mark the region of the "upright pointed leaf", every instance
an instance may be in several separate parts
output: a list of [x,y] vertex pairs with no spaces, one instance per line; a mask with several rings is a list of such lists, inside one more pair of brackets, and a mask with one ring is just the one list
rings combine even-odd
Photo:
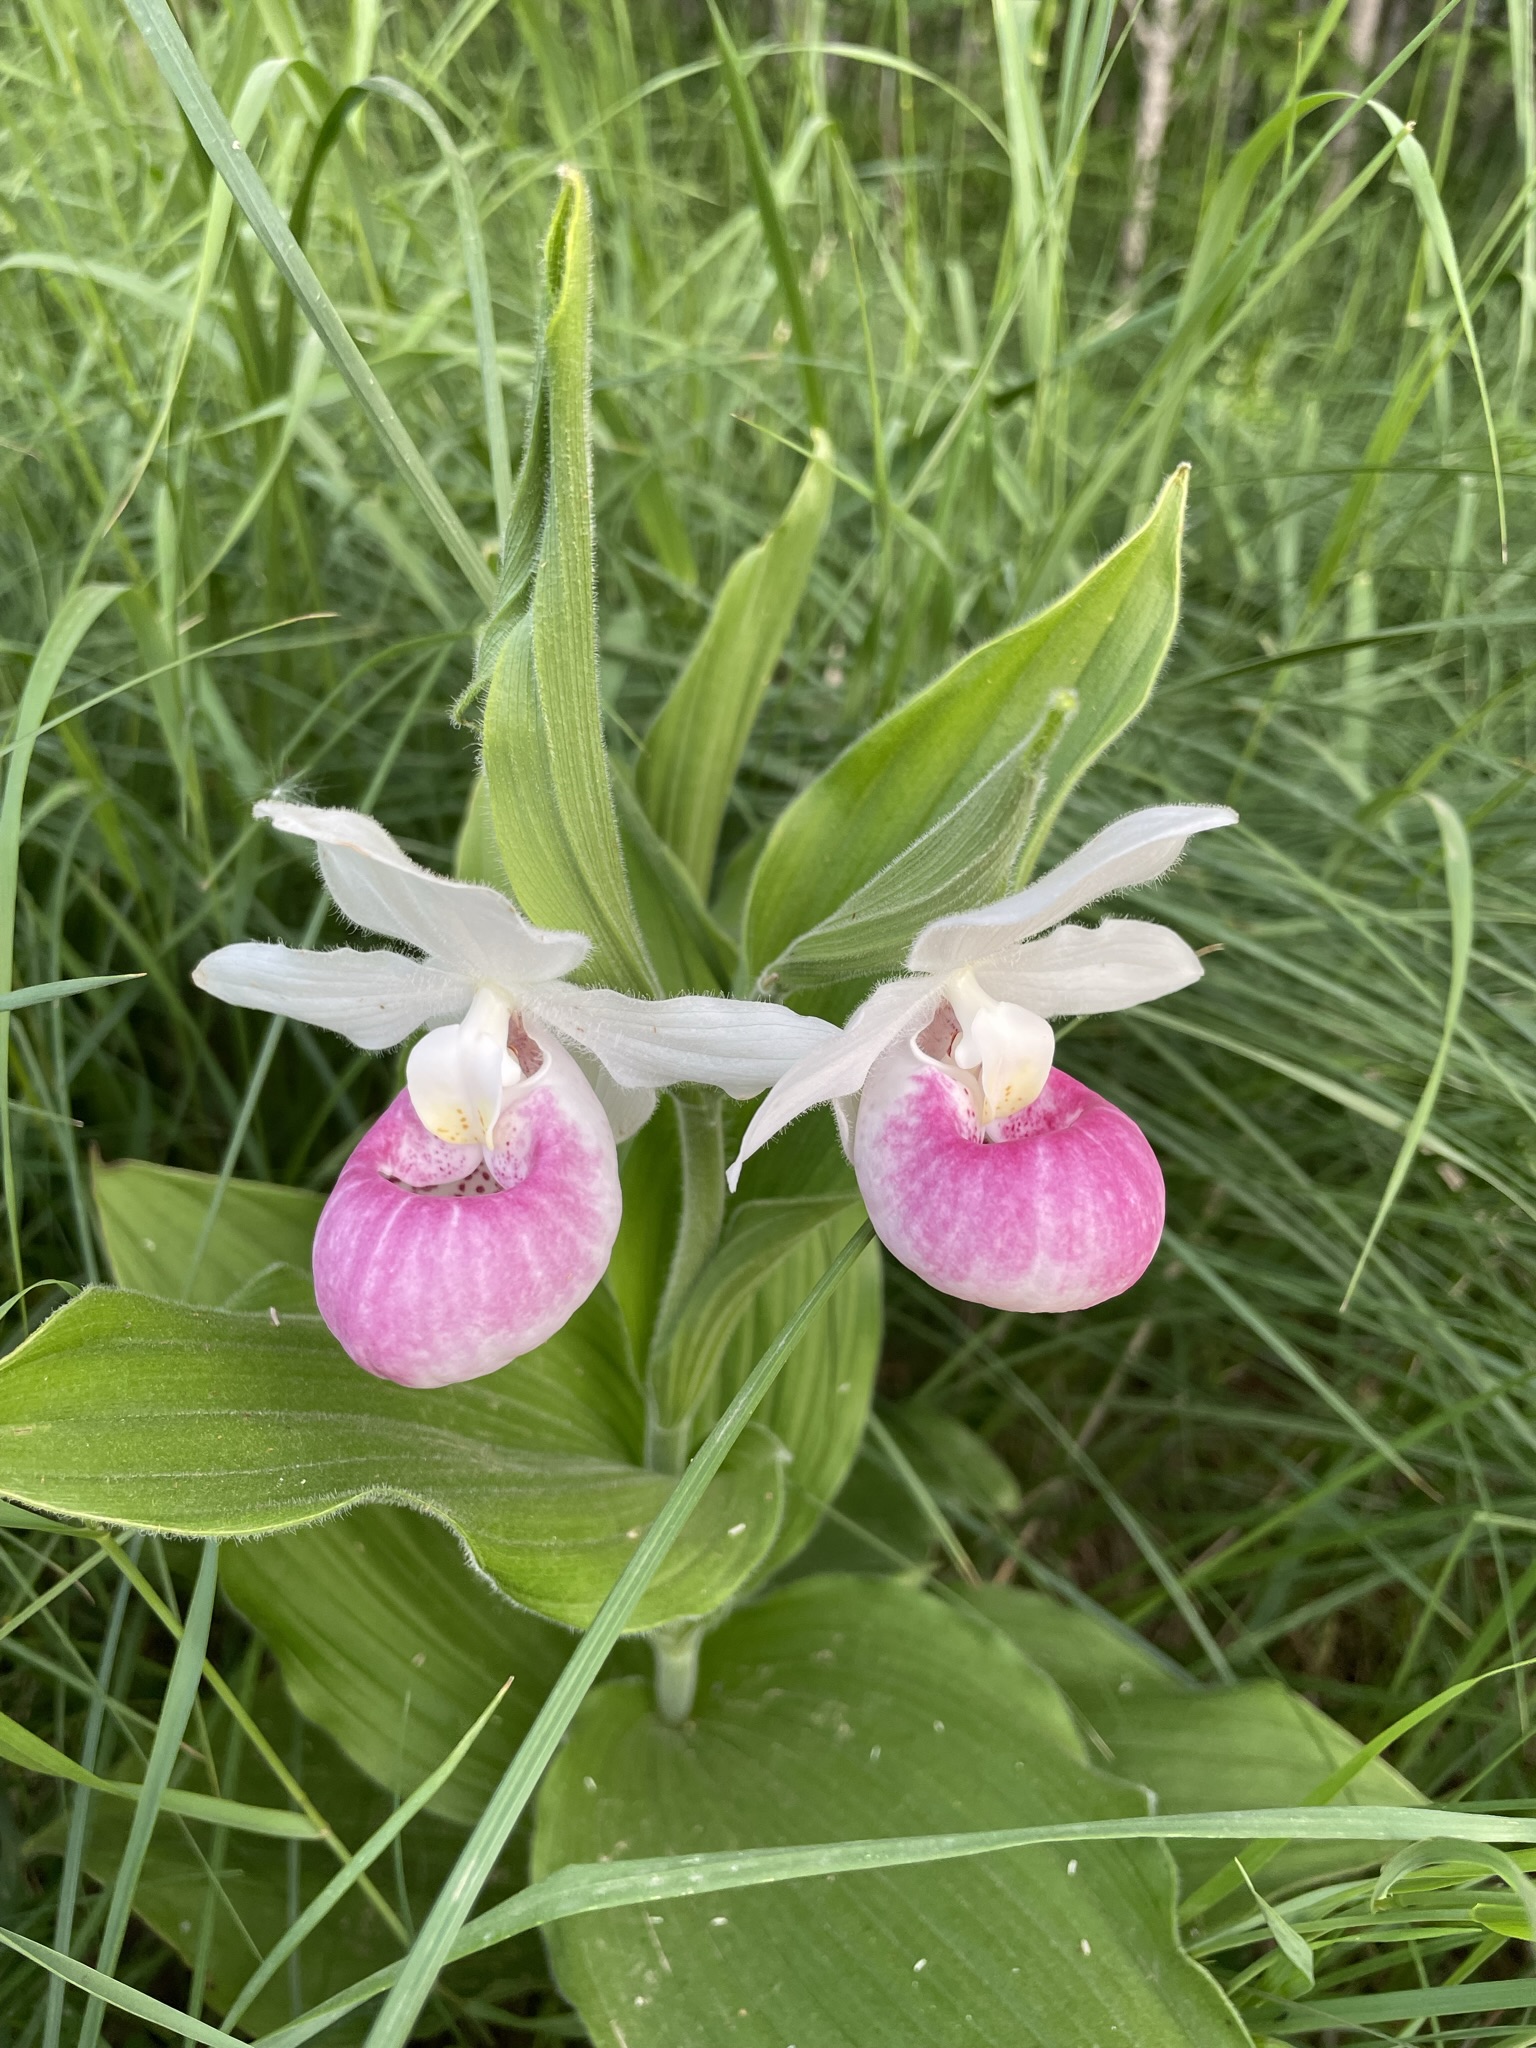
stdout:
[[1036,617],[976,650],[859,739],[788,807],[775,825],[753,880],[745,917],[745,958],[755,975],[822,921],[966,796],[1039,722],[1053,693],[1070,688],[1078,697],[1079,711],[1050,761],[1019,865],[1021,875],[1033,864],[1073,784],[1146,704],[1172,639],[1179,602],[1179,546],[1188,471],[1181,469],[1169,480],[1148,520],[1070,593]]
[[701,893],[708,896],[719,835],[734,778],[764,694],[800,604],[831,505],[834,487],[830,439],[818,429],[813,435],[813,454],[778,526],[733,563],[695,650],[647,735],[636,776],[637,789],[656,830],[678,855]]
[[550,308],[544,337],[541,394],[531,411],[530,439],[516,493],[507,554],[515,582],[527,568],[517,540],[541,491],[539,545],[527,610],[517,611],[523,587],[502,594],[484,662],[486,674],[484,757],[497,845],[514,895],[538,924],[585,931],[595,944],[588,970],[596,981],[648,993],[656,986],[630,898],[609,779],[598,685],[590,424],[591,226],[587,189],[579,174],[569,168],[544,251]]
[[762,988],[780,992],[896,973],[903,967],[910,944],[931,919],[989,903],[1007,893],[1028,836],[1051,756],[1077,709],[1074,694],[1056,692],[1036,730],[1014,748],[958,803],[822,921],[793,941],[759,976]]

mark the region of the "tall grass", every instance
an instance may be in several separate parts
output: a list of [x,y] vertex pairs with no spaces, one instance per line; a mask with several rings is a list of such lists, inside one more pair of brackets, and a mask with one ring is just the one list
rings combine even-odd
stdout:
[[[1200,997],[1077,1027],[1069,1060],[1141,1119],[1171,1172],[1167,1255],[1129,1303],[1050,1325],[965,1314],[898,1276],[885,1387],[978,1426],[1022,1477],[1021,1516],[956,1513],[974,1567],[1089,1595],[1208,1678],[1280,1671],[1362,1735],[1456,1682],[1536,1654],[1536,1003],[1530,646],[1533,105],[1525,15],[1393,7],[1373,55],[1375,96],[1414,126],[1420,173],[1352,91],[1345,19],[1209,0],[1186,21],[1144,269],[1127,278],[1121,249],[1146,51],[1109,0],[845,8],[808,0],[733,15],[738,84],[701,9],[664,0],[343,7],[218,1],[187,15],[201,63],[469,535],[490,548],[506,460],[489,433],[450,155],[412,107],[375,92],[322,132],[336,89],[376,71],[414,88],[440,113],[475,196],[514,455],[534,334],[538,242],[561,159],[588,170],[601,234],[596,397],[603,683],[616,749],[633,750],[733,556],[771,523],[823,408],[842,477],[826,547],[752,745],[730,840],[745,843],[848,736],[949,659],[1058,591],[1126,528],[1176,459],[1194,463],[1184,628],[1160,694],[1060,838],[1138,801],[1231,796],[1245,824],[1165,893],[1171,918],[1212,955]],[[321,1186],[391,1087],[388,1063],[203,1002],[187,979],[198,955],[238,935],[298,936],[314,902],[309,870],[250,824],[249,801],[278,782],[382,812],[409,849],[440,862],[458,830],[474,758],[445,713],[466,680],[477,601],[209,174],[136,36],[107,0],[5,6],[1,687],[8,712],[0,880],[16,875],[13,988],[106,974],[141,977],[0,1014],[11,1096],[3,1134],[12,1333],[102,1270],[87,1197],[91,1149]],[[160,1621],[83,1539],[3,1530],[5,1709],[74,1754],[147,1755],[173,1646]],[[1371,1916],[1368,1885],[1320,1893],[1295,1915],[1318,1946],[1318,1990],[1402,1990],[1411,2037],[1536,2042],[1529,1983],[1502,2016],[1413,2017],[1418,1988],[1524,1965],[1469,1882]],[[1529,1804],[1530,1673],[1516,1670],[1448,1703],[1392,1753],[1425,1792],[1489,1807]],[[15,1779],[0,1814],[0,1922],[89,1956],[108,1904],[64,1857],[58,1786]],[[564,2025],[533,1950],[517,1949],[499,1986],[433,2015],[453,2040],[517,2039],[518,2016]],[[30,1963],[0,1961],[0,2036],[29,2048],[65,2037]],[[242,1699],[271,1694],[244,1624],[220,1611],[211,1655]],[[196,1977],[140,1928],[122,1973],[179,2005]],[[1443,1075],[1371,1252],[1343,1304],[1443,1043]],[[195,1709],[186,1739],[229,1771],[243,1739],[222,1708]],[[322,1740],[269,1697],[284,1759],[301,1778]],[[1240,1974],[1264,1948],[1259,1923],[1210,1941],[1214,1966]],[[143,1564],[182,1606],[191,1567],[149,1545]],[[62,663],[22,776],[49,630]],[[1276,2038],[1313,2038],[1303,1996],[1267,2021]],[[1497,429],[1509,543],[1477,381],[1480,360]],[[1455,883],[1455,820],[1471,842],[1471,908]],[[770,167],[771,205],[750,175],[754,127]],[[86,586],[122,585],[88,624]]]

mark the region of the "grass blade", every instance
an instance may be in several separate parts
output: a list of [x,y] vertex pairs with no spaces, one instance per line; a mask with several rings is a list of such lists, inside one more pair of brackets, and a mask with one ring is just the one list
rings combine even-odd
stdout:
[[[34,658],[23,687],[10,744],[11,756],[0,806],[0,987],[10,991],[14,962],[15,924],[25,788],[35,743],[54,692],[84,635],[125,587],[119,584],[87,583],[73,589],[56,612]],[[24,1288],[17,1193],[10,1121],[9,1090],[0,1097],[0,1188],[6,1209],[10,1251],[17,1289]],[[0,1076],[8,1075],[10,1060],[10,1014],[16,1003],[0,1006]]]
[[[1283,1826],[1290,1840],[1328,1842],[1343,1840],[1416,1842],[1429,1839],[1520,1846],[1536,1841],[1536,1823],[1532,1819],[1448,1809],[1357,1806],[1345,1809],[1294,1808],[1183,1815],[1151,1815],[1024,1828],[717,1852],[607,1864],[572,1865],[553,1873],[465,1926],[447,1961],[474,1955],[516,1935],[578,1914],[681,1897],[694,1898],[759,1885],[944,1862],[1029,1848],[1065,1847],[1090,1842],[1252,1840],[1257,1828]],[[259,2038],[257,2048],[297,2048],[398,1980],[401,1965],[390,1965],[323,2001],[300,2018]]]
[[745,1380],[643,1538],[549,1696],[488,1805],[422,1929],[368,2037],[368,2048],[403,2048],[442,1968],[447,1964],[479,1892],[549,1762],[641,1596],[818,1309],[873,1238],[867,1222],[856,1231]]
[[94,2009],[109,2005],[162,2029],[175,2038],[192,2040],[211,2048],[244,2048],[238,2037],[194,2018],[92,1967],[79,1962],[46,1945],[0,1925],[0,1943],[48,1971],[56,1982],[75,1986],[90,1993]]
[[143,972],[126,972],[118,974],[87,976],[41,984],[0,994],[0,1012],[11,1012],[65,997],[144,978]]
[[[114,1883],[97,1955],[97,1968],[109,1978],[119,1957],[143,1863],[195,1701],[207,1645],[217,1584],[218,1544],[212,1540],[204,1544],[197,1580],[173,1663],[141,1791]],[[105,2011],[105,1999],[93,1994],[87,2005],[79,2037],[80,2048],[96,2048]]]
[[1431,244],[1447,276],[1471,359],[1488,440],[1498,515],[1502,561],[1508,563],[1508,531],[1504,481],[1497,435],[1487,383],[1453,237],[1429,159],[1408,125],[1381,102],[1371,103],[1399,147],[1398,157]]
[[773,181],[757,111],[736,50],[715,0],[709,0],[710,14],[721,58],[730,104],[746,155],[748,169],[770,258],[784,299],[786,314],[796,351],[810,426],[825,430],[829,420],[810,322]]
[[265,1957],[230,2004],[225,2015],[227,2025],[233,2027],[272,1977],[336,1906],[353,1885],[450,1778],[486,1726],[512,1683],[509,1678],[436,1769],[429,1774],[326,1884]]
[[482,604],[490,603],[495,582],[479,548],[458,517],[352,337],[215,98],[166,0],[123,0],[160,71],[213,164],[299,303],[438,535]]
[[1418,1103],[1410,1119],[1380,1203],[1341,1304],[1341,1314],[1348,1307],[1409,1170],[1432,1115],[1447,1066],[1465,994],[1475,917],[1472,856],[1465,828],[1459,815],[1446,800],[1432,792],[1419,792],[1434,813],[1439,828],[1451,917],[1452,955],[1443,1024],[1437,1050]]

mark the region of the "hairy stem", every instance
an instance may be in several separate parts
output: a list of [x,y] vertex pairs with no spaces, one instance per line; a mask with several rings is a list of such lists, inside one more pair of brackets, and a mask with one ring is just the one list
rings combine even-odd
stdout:
[[676,1726],[684,1722],[692,1711],[696,1692],[700,1651],[704,1630],[702,1621],[667,1625],[651,1634],[654,1659],[654,1698],[657,1715],[669,1725]]

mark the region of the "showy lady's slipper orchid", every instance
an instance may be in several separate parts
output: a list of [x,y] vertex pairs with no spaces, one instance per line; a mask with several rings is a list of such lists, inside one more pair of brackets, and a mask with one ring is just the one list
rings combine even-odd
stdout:
[[835,1027],[770,1005],[696,995],[653,1002],[566,981],[590,951],[585,936],[536,928],[494,887],[451,880],[416,865],[377,822],[351,810],[314,808],[274,799],[255,806],[278,829],[316,842],[323,877],[339,912],[353,923],[416,948],[420,958],[386,949],[309,951],[253,941],[226,946],[200,962],[193,980],[222,1000],[333,1029],[365,1049],[384,1049],[431,1025],[407,1057],[407,1086],[355,1148],[322,1212],[313,1250],[318,1310],[351,1358],[376,1375],[423,1388],[490,1373],[549,1338],[592,1291],[606,1267],[621,1217],[615,1142],[646,1121],[659,1086],[699,1080],[744,1099],[766,1088],[813,1047],[836,1041]]
[[832,1100],[874,1229],[896,1258],[947,1293],[1002,1309],[1057,1312],[1090,1306],[1129,1288],[1148,1266],[1163,1232],[1164,1187],[1156,1156],[1135,1122],[1055,1066],[1051,1017],[1110,1012],[1172,993],[1202,976],[1201,962],[1184,940],[1164,926],[1119,918],[1089,928],[1061,922],[1106,894],[1151,882],[1171,869],[1191,835],[1236,822],[1236,813],[1222,806],[1165,806],[1138,811],[1103,829],[1067,860],[1028,887],[994,904],[929,923],[908,951],[906,976],[880,987],[854,1012],[835,1047],[817,1046],[774,1086],[749,1124],[733,1172],[786,1123],[814,1104]]

